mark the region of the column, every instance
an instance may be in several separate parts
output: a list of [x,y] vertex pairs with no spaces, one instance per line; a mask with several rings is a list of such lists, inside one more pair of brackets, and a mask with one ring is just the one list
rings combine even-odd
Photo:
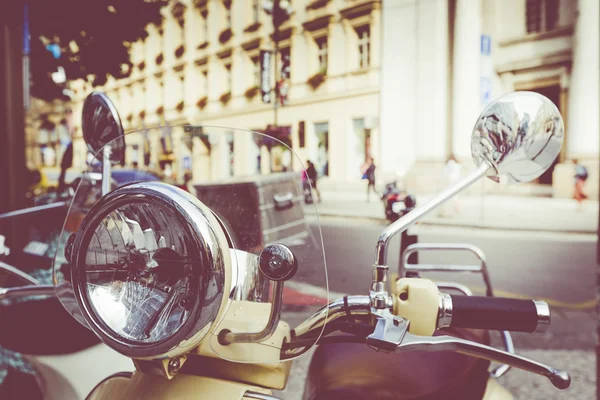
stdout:
[[456,0],[454,39],[453,76],[453,113],[452,130],[453,152],[457,158],[470,158],[470,138],[473,127],[482,109],[480,102],[480,40],[482,29],[482,9],[481,0]]
[[567,157],[598,158],[599,144],[599,118],[598,111],[599,107],[598,88],[600,84],[599,79],[599,0],[579,0],[579,11],[574,36],[573,64],[569,91],[567,149]]
[[416,56],[416,0],[404,0],[395,2],[383,1],[382,20],[383,25],[382,42],[382,65],[380,121],[381,127],[379,171],[383,174],[393,173],[401,168],[408,169],[415,159],[416,127],[416,65],[414,61]]
[[429,161],[434,160],[441,160],[445,159],[448,124],[448,6],[447,1],[431,0],[420,0],[417,7],[418,13],[418,27],[417,88],[416,96],[417,102],[417,126],[416,149],[418,159]]

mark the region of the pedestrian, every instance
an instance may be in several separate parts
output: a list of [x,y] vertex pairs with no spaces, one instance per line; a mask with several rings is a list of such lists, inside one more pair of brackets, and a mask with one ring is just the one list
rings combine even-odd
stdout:
[[191,172],[187,171],[189,172],[185,172],[184,176],[184,180],[183,184],[176,185],[177,187],[186,191],[190,193],[192,193],[189,188],[189,185],[192,179],[192,175]]
[[583,209],[583,201],[589,197],[585,192],[584,188],[585,182],[588,177],[588,173],[587,168],[580,164],[577,159],[573,159],[573,162],[575,170],[575,176],[574,174],[575,182],[574,199],[576,200],[578,205],[577,209],[580,211]]
[[309,160],[307,160],[307,164],[308,166],[306,170],[307,176],[309,178],[311,187],[317,195],[318,202],[321,202],[321,196],[317,186],[318,175],[315,167],[313,163]]
[[375,184],[375,173],[376,167],[374,163],[374,159],[371,157],[369,157],[365,172],[363,174],[363,178],[367,177],[366,178],[368,182],[367,191],[367,202],[369,202],[370,193],[371,189],[379,197],[379,193],[376,191]]

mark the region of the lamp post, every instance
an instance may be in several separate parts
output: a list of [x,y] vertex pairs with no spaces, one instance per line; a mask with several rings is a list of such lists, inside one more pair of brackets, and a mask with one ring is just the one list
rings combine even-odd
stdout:
[[280,104],[279,77],[278,57],[279,49],[279,28],[290,16],[292,12],[291,4],[289,0],[268,0],[263,3],[263,7],[266,12],[271,15],[273,27],[274,53],[274,80],[275,84],[274,91],[275,93],[273,105],[274,115],[274,120],[273,127],[275,130],[278,126],[278,109]]

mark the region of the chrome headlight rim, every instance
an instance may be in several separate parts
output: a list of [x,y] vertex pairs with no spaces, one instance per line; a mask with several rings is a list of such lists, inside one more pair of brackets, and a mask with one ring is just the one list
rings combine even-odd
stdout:
[[[222,228],[211,223],[206,217],[212,212],[188,193],[171,185],[159,182],[142,182],[123,186],[107,194],[92,207],[83,220],[74,238],[70,274],[75,298],[88,325],[105,343],[120,353],[132,358],[158,358],[167,353],[171,354],[183,342],[193,337],[216,319],[220,307],[215,307],[208,311],[203,305],[208,298],[207,285],[213,278],[220,289],[217,294],[210,297],[211,304],[221,304],[224,295],[225,273],[223,250],[215,230]],[[169,337],[152,342],[146,343],[126,338],[116,332],[103,320],[90,300],[86,286],[86,253],[91,239],[100,223],[109,215],[121,207],[134,203],[144,203],[174,209],[179,222],[186,227],[189,238],[195,242],[194,251],[198,257],[197,267],[193,276],[195,289],[194,303],[190,315]]]

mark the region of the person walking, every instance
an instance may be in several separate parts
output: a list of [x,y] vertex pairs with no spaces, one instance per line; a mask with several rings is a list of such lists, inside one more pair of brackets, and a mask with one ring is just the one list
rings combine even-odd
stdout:
[[575,170],[575,176],[574,174],[575,181],[574,198],[577,202],[578,207],[577,208],[580,212],[583,208],[583,201],[588,198],[587,194],[584,187],[586,181],[588,177],[588,172],[586,168],[582,165],[581,165],[577,159],[573,159],[573,162]]
[[374,163],[374,160],[371,156],[368,161],[366,170],[364,174],[365,175],[368,182],[367,191],[367,202],[371,201],[370,200],[370,193],[371,189],[378,197],[379,195],[380,194],[376,191],[375,184],[375,173],[376,167]]
[[315,167],[313,163],[309,160],[307,160],[307,164],[308,166],[306,172],[309,179],[310,180],[310,184],[312,188],[317,195],[318,202],[321,202],[321,196],[319,191],[317,187],[317,183],[318,175]]

